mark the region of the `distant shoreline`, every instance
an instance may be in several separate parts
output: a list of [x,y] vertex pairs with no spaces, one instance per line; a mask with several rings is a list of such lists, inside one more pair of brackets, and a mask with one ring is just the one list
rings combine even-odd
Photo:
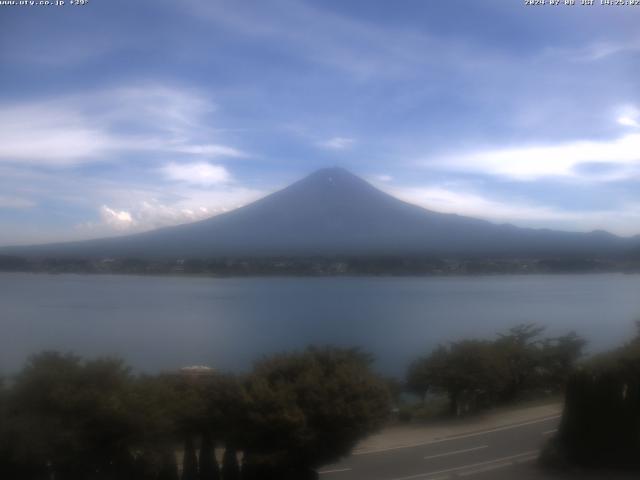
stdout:
[[522,275],[577,274],[598,274],[609,273],[640,274],[640,261],[628,259],[578,258],[489,258],[445,259],[426,257],[352,257],[338,258],[320,257],[298,258],[246,258],[150,260],[140,259],[30,259],[18,257],[0,256],[0,273],[20,272],[25,273],[109,275],[161,276],[203,278],[243,278],[298,277],[303,278],[420,277],[462,277]]

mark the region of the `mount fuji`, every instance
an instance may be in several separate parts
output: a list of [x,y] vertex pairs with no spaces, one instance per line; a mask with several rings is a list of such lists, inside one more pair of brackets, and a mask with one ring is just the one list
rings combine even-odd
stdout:
[[499,225],[483,220],[451,214],[440,213],[407,203],[379,190],[364,180],[341,168],[325,168],[317,171],[283,189],[238,209],[200,221],[126,236],[76,242],[1,248],[0,253],[47,257],[75,257],[198,258],[232,256],[306,256],[349,255],[520,256],[584,255],[595,256],[616,255],[640,244],[638,238],[625,238],[601,231],[583,233],[524,228],[506,224]]

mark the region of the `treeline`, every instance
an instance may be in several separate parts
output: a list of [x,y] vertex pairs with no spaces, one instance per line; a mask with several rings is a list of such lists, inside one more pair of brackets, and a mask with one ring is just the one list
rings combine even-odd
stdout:
[[288,275],[293,276],[376,275],[472,275],[495,274],[564,273],[584,273],[620,271],[631,272],[640,271],[640,262],[632,259],[550,258],[541,259],[503,258],[499,259],[483,258],[439,258],[431,256],[389,256],[382,255],[370,256],[294,257],[266,257],[191,259],[176,259],[154,260],[135,258],[112,258],[94,259],[72,258],[30,258],[0,255],[0,271],[17,272],[78,273],[151,274],[180,274],[226,276]]
[[32,357],[18,374],[0,383],[0,478],[36,480],[301,480],[317,478],[317,468],[348,454],[359,440],[380,427],[391,412],[391,403],[404,388],[423,398],[446,397],[449,414],[457,416],[528,398],[566,392],[565,409],[559,432],[544,454],[549,462],[592,465],[640,466],[640,334],[623,348],[579,362],[586,342],[574,333],[554,337],[544,336],[544,328],[530,324],[517,326],[491,340],[464,340],[443,345],[411,364],[403,386],[381,378],[371,371],[371,357],[358,350],[327,347],[271,356],[256,363],[250,374],[237,376],[197,368],[156,375],[136,375],[119,359],[84,360],[74,355],[46,352]]
[[449,406],[449,413],[456,416],[529,397],[563,392],[564,386],[576,363],[582,355],[585,341],[573,332],[563,336],[543,338],[544,328],[531,324],[516,326],[493,340],[464,340],[440,346],[427,355],[417,360],[409,367],[406,379],[407,388],[424,399],[430,394],[447,396]]
[[200,259],[195,258],[154,260],[135,258],[105,258],[101,259],[61,258],[29,258],[0,255],[0,271],[64,273],[112,273],[135,274],[179,274],[229,276],[290,275],[311,276],[334,275],[413,275],[445,272],[451,270],[452,265],[443,260],[430,257],[369,256],[308,257],[239,257]]
[[303,352],[272,356],[258,362],[251,373],[241,377],[214,373],[135,376],[122,361],[111,359],[84,360],[72,355],[45,353],[32,357],[19,374],[3,383],[0,393],[0,478],[27,480],[238,480],[299,480],[317,478],[316,468],[347,454],[359,439],[377,429],[390,411],[388,390],[385,383],[371,372],[371,358],[355,349],[311,348]]
[[640,321],[637,335],[625,345],[617,349],[597,356],[582,364],[569,378],[566,394],[565,407],[558,434],[547,446],[543,454],[544,463],[557,466],[614,467],[640,469]]

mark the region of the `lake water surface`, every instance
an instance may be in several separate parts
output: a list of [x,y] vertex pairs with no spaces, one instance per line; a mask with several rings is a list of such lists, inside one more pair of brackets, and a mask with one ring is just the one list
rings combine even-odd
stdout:
[[333,344],[361,347],[375,354],[379,371],[400,375],[412,359],[439,343],[466,337],[491,337],[497,332],[523,322],[536,322],[547,326],[551,335],[575,330],[587,338],[592,351],[613,347],[634,334],[634,320],[640,319],[640,276],[616,274],[397,278],[218,278],[23,274],[0,274],[0,372],[10,373],[20,367],[28,355],[46,349],[73,351],[84,356],[119,355],[137,369],[151,372],[201,363],[225,370],[243,370],[249,368],[253,360],[269,352],[299,348],[309,344]]

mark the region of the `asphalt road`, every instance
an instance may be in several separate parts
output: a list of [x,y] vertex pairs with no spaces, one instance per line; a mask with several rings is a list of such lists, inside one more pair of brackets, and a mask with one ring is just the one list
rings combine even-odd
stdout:
[[375,452],[351,455],[342,462],[320,469],[320,480],[442,480],[468,477],[475,480],[496,479],[540,480],[554,477],[539,467],[536,462],[539,452],[545,442],[556,430],[559,420],[558,416],[545,418],[433,441],[418,445],[382,450]]

